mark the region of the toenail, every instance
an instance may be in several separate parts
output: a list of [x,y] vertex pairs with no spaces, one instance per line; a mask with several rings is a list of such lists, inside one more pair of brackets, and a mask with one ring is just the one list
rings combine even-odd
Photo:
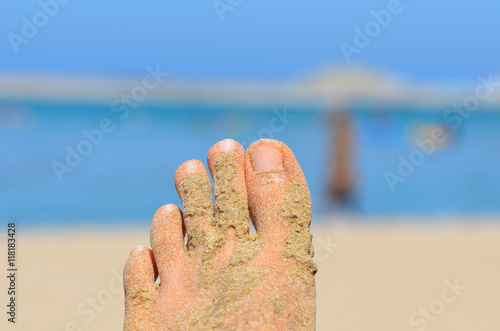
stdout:
[[264,143],[259,143],[253,147],[251,154],[251,160],[254,170],[258,172],[263,171],[269,171],[278,172],[283,171],[283,162],[282,151],[279,147],[274,144]]
[[161,207],[160,207],[158,212],[162,214],[168,213],[174,211],[176,207],[172,204],[168,204]]
[[230,139],[226,139],[218,143],[217,148],[218,148],[220,152],[226,152],[230,151],[234,144],[234,140]]
[[200,162],[196,160],[192,160],[185,163],[184,167],[184,171],[187,173],[193,173],[197,172],[198,168],[198,162]]
[[146,247],[142,245],[137,245],[133,247],[132,247],[131,251],[137,253],[141,251]]

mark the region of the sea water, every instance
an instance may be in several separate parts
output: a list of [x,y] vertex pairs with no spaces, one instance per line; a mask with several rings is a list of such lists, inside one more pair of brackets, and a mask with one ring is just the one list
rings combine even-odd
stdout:
[[[343,203],[334,200],[328,195],[330,183],[328,173],[335,150],[335,134],[330,125],[330,114],[320,107],[279,104],[212,104],[197,102],[144,102],[126,113],[116,112],[107,103],[62,101],[40,102],[25,100],[2,100],[0,104],[0,215],[3,220],[42,226],[51,224],[106,223],[148,224],[157,208],[166,203],[180,204],[173,182],[175,169],[186,160],[199,159],[205,163],[207,151],[215,142],[231,137],[245,146],[260,138],[275,138],[283,141],[293,150],[303,169],[311,191],[315,215],[340,212],[363,216],[420,215],[428,216],[472,214],[487,215],[500,213],[500,150],[500,113],[495,111],[477,111],[465,120],[459,128],[448,128],[449,142],[425,157],[408,176],[400,176],[398,169],[400,162],[418,148],[415,144],[415,129],[423,125],[448,125],[443,118],[443,109],[428,109],[362,106],[351,110],[351,135],[348,161],[353,183],[350,197]],[[404,179],[391,187],[386,175],[388,171]],[[100,128],[105,122],[107,130]]]

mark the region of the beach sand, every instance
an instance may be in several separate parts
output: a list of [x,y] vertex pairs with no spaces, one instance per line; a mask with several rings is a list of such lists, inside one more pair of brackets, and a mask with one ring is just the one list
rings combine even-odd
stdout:
[[[426,223],[422,225],[415,223],[366,223],[353,221],[322,225],[313,226],[314,243],[319,271],[317,275],[317,330],[363,331],[439,330],[468,331],[473,330],[500,331],[500,226],[484,223],[478,225]],[[111,229],[104,228],[83,228],[54,232],[20,229],[18,240],[18,275],[17,324],[8,323],[5,311],[0,325],[2,330],[121,330],[123,323],[123,292],[121,282],[122,268],[133,245],[150,243],[148,227]],[[7,303],[7,278],[1,277],[2,302]],[[429,312],[427,318],[419,314],[419,309],[427,307]],[[6,252],[5,240],[1,240],[2,251]],[[413,314],[413,325],[408,321]],[[1,265],[6,269],[5,260]]]

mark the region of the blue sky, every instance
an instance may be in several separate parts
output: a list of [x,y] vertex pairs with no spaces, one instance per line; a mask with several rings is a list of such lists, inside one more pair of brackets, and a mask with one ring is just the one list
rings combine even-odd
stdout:
[[[212,78],[245,79],[289,79],[325,66],[347,64],[339,45],[343,42],[354,45],[355,27],[363,29],[373,18],[370,12],[386,9],[392,0],[286,0],[219,0],[233,9],[224,13],[224,21],[220,20],[213,1],[157,0],[128,1],[66,0],[67,4],[61,5],[58,12],[39,28],[35,36],[18,45],[18,53],[14,52],[10,37],[14,34],[22,37],[23,16],[33,23],[33,17],[42,9],[36,0],[4,1],[0,4],[0,72],[47,73],[124,76],[142,75],[146,66],[158,64],[173,77],[183,79]],[[473,81],[477,76],[500,72],[500,0],[455,1],[447,0],[400,0],[398,14],[391,15],[390,23],[370,39],[370,44],[352,56],[352,63],[386,70],[420,81]]]

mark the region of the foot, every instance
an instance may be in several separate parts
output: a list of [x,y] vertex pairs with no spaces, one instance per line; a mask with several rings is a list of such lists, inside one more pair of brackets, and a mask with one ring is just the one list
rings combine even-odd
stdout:
[[[251,145],[246,153],[241,145],[232,140],[224,140],[213,146],[208,153],[208,164],[215,188],[215,203],[213,202],[211,181],[202,163],[195,159],[181,165],[175,175],[175,184],[183,206],[183,213],[173,204],[162,206],[155,214],[151,228],[151,250],[142,246],[133,248],[124,270],[125,302],[125,330],[205,330],[209,329],[288,330],[311,330],[315,328],[315,287],[314,278],[316,267],[312,259],[313,253],[309,228],[311,217],[311,200],[306,180],[294,155],[285,144],[274,140],[261,140]],[[257,234],[249,235],[249,216],[254,224]]]

